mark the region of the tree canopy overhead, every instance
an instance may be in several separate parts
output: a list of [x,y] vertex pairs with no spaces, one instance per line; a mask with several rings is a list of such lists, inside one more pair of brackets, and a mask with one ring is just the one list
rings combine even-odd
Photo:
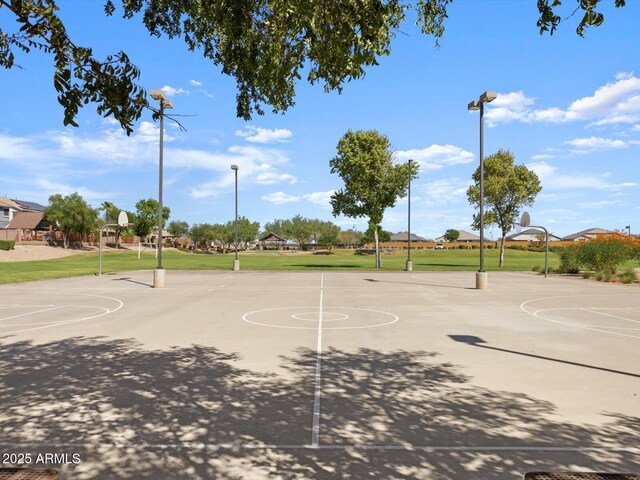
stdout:
[[[121,16],[131,19],[139,17],[152,36],[182,37],[190,51],[198,51],[226,74],[235,78],[237,85],[237,116],[249,121],[253,113],[263,114],[265,106],[270,106],[274,112],[283,112],[294,104],[295,86],[305,73],[308,83],[323,83],[325,90],[341,90],[345,82],[363,77],[366,67],[376,65],[379,57],[391,53],[391,41],[409,9],[415,9],[422,31],[439,39],[444,35],[444,23],[448,16],[447,8],[453,0],[292,0],[121,0]],[[59,8],[55,0],[0,0],[0,10],[6,9],[14,15],[17,25],[16,31],[0,28],[0,66],[10,69],[15,66],[15,51],[27,53],[35,49],[43,50],[54,57],[53,80],[64,115],[64,124],[77,126],[76,117],[81,106],[94,103],[100,116],[113,116],[129,135],[134,123],[149,106],[144,88],[137,84],[141,74],[123,51],[100,59],[95,58],[90,47],[76,45],[69,36],[57,12]],[[583,35],[586,27],[602,25],[604,18],[600,8],[602,0],[565,0],[565,4],[575,5],[575,12],[582,12],[576,33]],[[539,31],[553,34],[563,20],[559,13],[563,0],[537,0]],[[104,7],[106,15],[114,15],[117,9],[115,0],[105,0]],[[615,0],[615,7],[625,7],[626,0]]]

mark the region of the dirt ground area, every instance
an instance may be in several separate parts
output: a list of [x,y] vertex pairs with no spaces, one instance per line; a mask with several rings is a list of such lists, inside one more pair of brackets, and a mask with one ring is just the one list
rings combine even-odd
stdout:
[[0,250],[0,262],[18,262],[25,261],[46,260],[64,257],[98,249],[94,247],[83,247],[82,249],[74,248],[65,249],[61,247],[57,247],[46,245],[22,245],[18,244],[10,251]]

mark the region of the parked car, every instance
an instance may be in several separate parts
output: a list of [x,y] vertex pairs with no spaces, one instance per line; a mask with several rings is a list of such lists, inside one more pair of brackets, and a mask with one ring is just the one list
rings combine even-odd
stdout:
[[445,249],[445,247],[443,243],[436,243],[435,248],[436,249]]

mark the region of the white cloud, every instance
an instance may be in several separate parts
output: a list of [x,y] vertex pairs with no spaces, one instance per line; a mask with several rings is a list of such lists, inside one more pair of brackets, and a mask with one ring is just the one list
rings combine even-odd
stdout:
[[419,190],[424,197],[424,203],[428,206],[448,204],[452,204],[462,200],[466,201],[466,191],[471,184],[471,180],[457,177],[440,179],[424,183]]
[[303,199],[320,206],[324,208],[330,208],[330,198],[337,190],[330,190],[325,192],[315,192],[308,194],[304,194],[302,197]]
[[203,86],[203,82],[195,80],[190,80],[190,84],[193,86],[199,87]]
[[595,175],[569,172],[567,173],[559,173],[557,168],[545,162],[539,162],[528,164],[527,167],[535,172],[538,176],[545,191],[552,190],[586,189],[605,190],[620,190],[625,188],[637,186],[639,184],[632,182],[625,182],[616,184],[605,181],[609,174]]
[[619,205],[621,201],[617,201],[603,200],[603,201],[581,202],[580,201],[577,205],[582,208],[600,208],[610,206]]
[[564,142],[567,144],[575,147],[574,153],[588,153],[594,151],[622,148],[626,148],[628,144],[622,140],[597,137],[593,136],[588,138],[578,138]]
[[255,183],[267,185],[278,183],[286,183],[293,184],[297,183],[298,179],[294,176],[289,174],[281,174],[274,172],[265,172],[257,175],[255,181],[257,182]]
[[399,162],[403,163],[411,159],[418,161],[422,170],[427,171],[439,170],[447,166],[458,164],[464,164],[472,162],[474,158],[474,154],[454,145],[439,145],[435,144],[421,150],[415,149],[400,151],[395,152],[395,159]]
[[531,156],[533,157],[530,158],[535,161],[539,161],[544,160],[556,158],[556,155],[550,154],[539,154]]
[[243,130],[238,130],[234,133],[238,136],[245,138],[247,141],[255,143],[279,143],[288,142],[293,135],[291,131],[287,129],[268,129],[252,126],[248,126]]
[[180,88],[175,88],[168,85],[164,85],[160,90],[168,97],[172,97],[176,95],[183,94],[187,94],[191,93],[187,90]]
[[315,192],[299,195],[293,195],[287,194],[281,191],[271,193],[260,197],[264,200],[277,205],[297,202],[304,200],[320,206],[324,208],[330,208],[330,197],[336,191],[334,190],[324,192]]
[[580,98],[574,101],[565,109],[554,107],[543,109],[534,109],[535,99],[526,96],[522,91],[503,93],[499,93],[496,99],[488,105],[485,114],[487,125],[491,127],[516,121],[527,123],[540,122],[559,123],[594,120],[590,125],[597,126],[620,123],[631,123],[637,121],[640,117],[640,78],[631,73],[616,74],[616,80],[596,89],[593,95]]
[[280,191],[265,195],[261,197],[264,200],[277,205],[289,203],[298,202],[302,197],[286,194]]

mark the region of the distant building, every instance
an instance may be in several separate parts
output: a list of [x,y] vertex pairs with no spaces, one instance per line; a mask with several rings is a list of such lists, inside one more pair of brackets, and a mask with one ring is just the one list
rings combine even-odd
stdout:
[[[458,230],[459,234],[459,238],[458,238],[457,242],[478,242],[480,239],[480,237],[471,233],[462,230]],[[444,235],[441,236],[435,239],[436,242],[444,242],[446,241],[444,237]]]
[[[544,241],[545,235],[542,230],[528,229],[523,231],[516,233],[510,235],[505,238],[506,241],[528,241],[526,242]],[[549,241],[560,241],[561,238],[552,234],[549,234]]]
[[563,237],[562,240],[565,241],[585,241],[593,239],[601,235],[605,234],[612,233],[611,231],[605,229],[597,228],[591,228]]
[[427,241],[426,239],[417,235],[413,234],[413,233],[409,236],[408,232],[404,231],[391,235],[390,241],[395,242],[408,242],[406,241],[415,242],[420,242]]
[[8,228],[8,224],[12,221],[15,215],[21,212],[44,212],[45,207],[37,203],[14,199],[0,197],[0,228]]

